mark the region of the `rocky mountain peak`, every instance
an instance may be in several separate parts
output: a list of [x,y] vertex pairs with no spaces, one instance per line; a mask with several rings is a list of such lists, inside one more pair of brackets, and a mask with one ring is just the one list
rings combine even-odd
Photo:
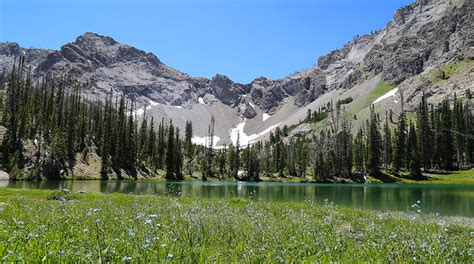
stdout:
[[17,56],[20,54],[21,50],[20,46],[16,43],[9,42],[5,43],[0,43],[0,54],[4,54],[4,56],[13,56],[11,57]]
[[226,76],[225,75],[217,74],[211,79],[210,86],[212,87],[213,91],[217,98],[221,100],[224,104],[231,105],[235,105],[239,99],[241,94],[245,93],[241,85],[235,83]]
[[158,64],[160,63],[156,56],[148,54],[143,51],[130,46],[119,43],[112,38],[107,36],[102,36],[98,34],[88,32],[76,38],[76,41],[65,45],[61,48],[62,55],[71,62],[75,62],[88,63],[92,68],[101,67],[105,67],[118,62],[137,62],[149,60]]
[[91,32],[87,32],[77,37],[74,43],[75,44],[79,46],[99,47],[104,46],[111,46],[116,44],[119,43],[112,38],[108,36],[104,36]]

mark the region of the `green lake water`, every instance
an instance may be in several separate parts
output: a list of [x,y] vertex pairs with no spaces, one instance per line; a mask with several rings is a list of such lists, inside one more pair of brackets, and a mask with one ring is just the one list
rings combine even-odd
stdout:
[[[442,215],[450,215],[474,217],[474,185],[427,185],[405,184],[371,184],[349,185],[327,184],[291,183],[278,183],[208,182],[189,181],[179,182],[147,181],[43,181],[39,182],[13,181],[0,182],[0,186],[12,188],[33,189],[61,189],[66,188],[72,191],[80,191],[109,193],[118,192],[123,193],[202,197],[207,198],[240,197],[272,202],[293,201],[310,201],[318,203],[323,203],[327,202],[349,207],[379,210],[412,211],[420,209],[422,213],[438,213]],[[412,208],[412,206],[419,201],[419,208]]]

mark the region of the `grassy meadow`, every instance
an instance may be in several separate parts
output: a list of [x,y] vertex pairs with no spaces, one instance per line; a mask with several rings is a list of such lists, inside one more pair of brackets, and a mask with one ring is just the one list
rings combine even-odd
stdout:
[[423,173],[423,179],[413,179],[409,176],[409,172],[402,172],[397,175],[384,171],[382,176],[377,178],[368,176],[369,183],[397,183],[420,184],[474,184],[474,168],[469,170],[465,170],[453,171],[445,174]]
[[204,199],[130,195],[124,194],[66,193],[55,191],[31,190],[18,190],[2,188],[0,192],[0,258],[2,262],[129,262],[133,263],[154,262],[198,263],[209,262],[341,262],[352,263],[357,261],[378,262],[474,262],[474,218],[444,217],[437,215],[426,215],[419,211],[422,201],[415,203],[405,212],[380,212],[359,210],[336,206],[328,202],[324,204],[305,203],[271,203],[238,199]]

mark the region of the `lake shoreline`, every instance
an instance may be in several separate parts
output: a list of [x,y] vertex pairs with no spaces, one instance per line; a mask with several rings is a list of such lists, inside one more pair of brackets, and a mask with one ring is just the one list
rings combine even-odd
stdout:
[[[423,178],[418,180],[412,179],[402,173],[398,175],[387,173],[382,173],[381,177],[367,177],[367,182],[355,182],[349,179],[336,180],[332,181],[318,181],[311,177],[307,177],[303,178],[299,177],[260,177],[260,181],[249,181],[227,177],[217,178],[209,178],[205,181],[212,182],[257,182],[280,183],[300,183],[323,184],[344,184],[348,185],[357,184],[381,184],[385,183],[402,184],[445,184],[474,185],[474,169],[470,169],[437,174],[431,173],[424,173]],[[63,179],[45,179],[43,180],[66,181],[72,180],[83,181],[110,180],[122,180],[126,181],[130,180],[135,181],[161,181],[165,182],[182,181],[202,181],[201,177],[185,175],[183,180],[166,180],[163,173],[159,176],[155,177],[145,177],[117,179],[103,179],[99,177],[83,177],[77,178],[71,177],[67,177]],[[32,181],[30,180],[25,180],[9,179],[15,181]],[[2,178],[2,180],[9,180],[6,178]]]
[[363,209],[399,211],[403,211],[418,201],[423,201],[422,212],[440,213],[442,215],[454,215],[474,217],[474,211],[468,210],[474,203],[474,185],[464,184],[412,184],[408,183],[402,184],[393,183],[377,184],[329,184],[286,182],[249,182],[227,181],[175,181],[153,180],[50,180],[33,182],[29,181],[14,181],[0,182],[0,189],[18,190],[19,193],[30,190],[49,190],[54,191],[63,190],[73,193],[96,193],[111,194],[116,193],[136,195],[152,195],[170,197],[186,197],[219,199],[240,198],[271,202],[308,202],[323,203],[327,201],[339,205]]

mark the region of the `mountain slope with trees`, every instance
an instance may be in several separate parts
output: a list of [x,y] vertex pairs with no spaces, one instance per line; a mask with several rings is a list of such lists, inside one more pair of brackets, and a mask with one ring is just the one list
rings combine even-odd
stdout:
[[[164,118],[168,123],[171,119],[183,133],[187,120],[195,120],[194,125],[195,142],[202,141],[208,133],[208,123],[213,115],[215,120],[215,143],[220,146],[235,142],[229,130],[234,131],[243,125],[241,139],[247,141],[253,134],[256,140],[269,139],[269,133],[262,133],[270,128],[295,125],[304,118],[307,109],[316,109],[330,102],[347,98],[338,95],[362,86],[368,91],[376,89],[377,83],[373,84],[372,79],[378,78],[405,94],[406,110],[413,111],[424,91],[429,103],[439,103],[447,94],[462,93],[472,85],[474,78],[469,73],[473,68],[473,64],[465,63],[474,59],[473,2],[462,0],[418,0],[412,4],[399,9],[386,27],[362,36],[357,36],[341,48],[319,58],[315,66],[276,81],[261,76],[247,84],[240,84],[221,74],[217,74],[211,79],[193,77],[167,66],[155,55],[121,43],[110,37],[88,32],[78,37],[58,50],[26,49],[15,43],[0,43],[0,71],[10,72],[15,58],[25,54],[25,64],[31,67],[31,78],[38,81],[45,76],[60,78],[65,75],[86,86],[80,93],[88,100],[105,100],[112,93],[113,97],[124,95],[127,99],[134,102],[134,111],[140,115],[146,113],[157,122]],[[384,100],[382,112],[389,109],[400,113],[400,100]],[[354,110],[354,114],[369,116],[371,105],[364,105],[359,109]],[[431,75],[430,79],[416,78],[420,75]]]
[[[22,56],[10,74],[1,76],[2,92],[1,104],[2,122],[6,129],[2,145],[3,165],[13,179],[57,179],[89,177],[99,177],[103,179],[118,179],[161,176],[169,180],[182,180],[185,173],[200,175],[204,181],[211,178],[258,181],[263,177],[296,177],[305,179],[309,176],[317,182],[366,182],[364,175],[383,177],[382,169],[391,173],[406,172],[412,180],[423,178],[422,171],[440,170],[449,171],[470,167],[474,162],[474,123],[471,91],[466,89],[464,97],[447,97],[437,105],[427,104],[424,95],[413,117],[409,118],[404,110],[396,118],[382,120],[372,105],[369,117],[353,137],[352,122],[344,113],[343,102],[331,103],[325,108],[309,113],[304,123],[317,123],[326,118],[330,119],[330,126],[316,134],[289,137],[290,128],[286,126],[270,133],[269,140],[245,146],[231,145],[216,151],[212,140],[205,146],[192,144],[192,123],[188,121],[184,139],[172,122],[161,121],[156,129],[153,118],[138,119],[132,103],[123,97],[108,97],[105,101],[87,102],[79,93],[84,87],[66,78],[33,83]],[[81,165],[89,166],[91,156],[101,163],[96,175],[81,175],[77,169]],[[214,120],[211,118],[207,137],[213,139]]]
[[239,84],[220,74],[211,79],[191,77],[164,64],[154,55],[94,33],[86,33],[59,50],[25,49],[14,43],[0,43],[1,97],[3,134],[2,155],[4,168],[16,179],[65,178],[89,178],[118,179],[162,176],[177,181],[187,175],[204,179],[227,178],[246,180],[281,177],[298,177],[305,180],[353,182],[367,180],[363,175],[373,175],[385,180],[384,174],[410,175],[411,179],[423,179],[423,172],[435,170],[448,171],[470,167],[472,163],[472,94],[474,79],[474,1],[419,0],[398,10],[385,28],[357,37],[342,48],[319,58],[316,66],[279,80],[260,77],[248,84]]

